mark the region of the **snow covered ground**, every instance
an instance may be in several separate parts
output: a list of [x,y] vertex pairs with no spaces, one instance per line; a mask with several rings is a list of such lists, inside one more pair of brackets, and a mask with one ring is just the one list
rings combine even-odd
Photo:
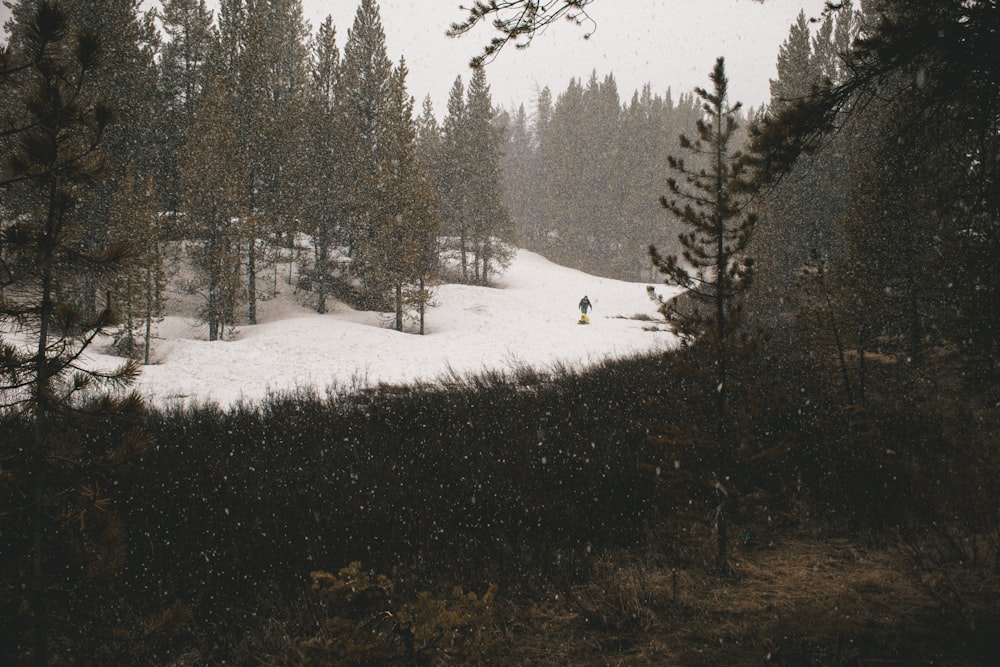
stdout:
[[[157,404],[213,401],[223,405],[258,400],[270,393],[313,387],[320,392],[387,383],[435,382],[455,372],[463,376],[486,370],[508,371],[526,365],[543,371],[558,363],[581,366],[643,350],[662,350],[674,342],[647,294],[646,285],[599,278],[554,264],[534,253],[522,250],[494,288],[453,285],[439,286],[434,297],[438,305],[427,312],[425,336],[398,332],[385,327],[386,315],[355,310],[333,300],[328,314],[316,314],[292,288],[279,280],[277,297],[258,304],[258,325],[240,326],[232,340],[208,342],[206,328],[185,317],[169,316],[159,323],[153,347],[153,364],[144,368],[137,389]],[[586,293],[594,305],[589,326],[578,325],[577,303]],[[110,360],[94,353],[94,362],[105,363]]]

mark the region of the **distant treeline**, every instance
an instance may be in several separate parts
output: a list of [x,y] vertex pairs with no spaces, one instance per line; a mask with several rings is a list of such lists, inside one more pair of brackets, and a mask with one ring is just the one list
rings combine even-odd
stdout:
[[679,152],[679,135],[693,127],[702,114],[696,97],[686,92],[675,101],[669,89],[661,96],[647,84],[627,101],[622,100],[613,73],[599,79],[595,70],[586,83],[573,78],[565,90],[554,97],[548,86],[541,91],[528,112],[523,104],[513,112],[503,112],[497,120],[505,127],[507,140],[503,163],[505,206],[515,224],[519,243],[555,261],[599,275],[634,281],[649,280],[652,275],[647,250],[651,242],[666,250],[676,250],[679,225],[660,206],[659,198],[667,192],[668,156]]

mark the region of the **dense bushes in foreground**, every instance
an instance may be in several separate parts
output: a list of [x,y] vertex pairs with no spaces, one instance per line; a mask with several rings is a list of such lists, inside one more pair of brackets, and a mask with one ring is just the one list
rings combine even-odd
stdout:
[[[61,610],[52,653],[69,664],[305,664],[304,650],[319,664],[354,664],[335,657],[341,646],[362,646],[360,636],[339,637],[337,627],[378,628],[381,638],[362,644],[386,655],[405,655],[398,630],[412,619],[386,616],[392,610],[423,610],[418,640],[436,646],[428,626],[473,608],[483,618],[455,641],[529,663],[551,649],[534,613],[559,613],[560,641],[597,631],[621,648],[666,624],[682,635],[696,635],[698,596],[716,594],[692,584],[710,572],[712,504],[696,480],[710,478],[711,450],[696,457],[688,502],[648,473],[660,452],[646,434],[691,424],[690,393],[658,356],[610,362],[584,372],[494,374],[423,387],[385,387],[325,397],[305,392],[226,410],[212,405],[149,411],[138,423],[81,421],[78,442],[91,449],[139,426],[156,442],[124,466],[122,477],[96,479],[105,500],[67,522],[112,521],[119,526],[128,548],[101,554],[97,543],[67,542],[64,557],[88,556],[102,568],[74,565],[86,586],[51,591]],[[824,369],[788,356],[782,365],[763,363],[751,376],[762,402],[747,408],[752,437],[779,447],[780,456],[747,458],[741,507],[732,535],[735,572],[751,550],[773,550],[780,561],[786,535],[865,535],[858,545],[905,545],[903,550],[879,557],[914,562],[928,624],[944,629],[971,622],[978,630],[996,625],[969,591],[941,588],[952,579],[924,575],[953,565],[989,569],[1000,550],[992,504],[998,496],[996,453],[990,443],[1000,423],[997,409],[966,388],[948,363],[921,373],[887,362],[872,368],[868,406],[845,406],[832,399]],[[309,593],[310,583],[343,580],[346,571],[355,580],[370,572],[388,575],[396,589],[393,601],[338,612],[327,594]],[[2,659],[24,657],[29,622],[18,609],[18,583],[5,567],[1,621],[16,632],[0,649]],[[16,490],[4,481],[3,558],[18,559]],[[31,433],[16,421],[1,423],[3,446],[14,449]],[[801,636],[802,646],[820,652],[839,621],[832,619],[823,639]],[[489,611],[468,593],[489,591]],[[650,397],[674,409],[650,414]],[[581,654],[570,643],[561,645],[578,662]],[[755,567],[765,567],[769,559],[758,554]],[[467,593],[448,596],[455,585]]]
[[591,549],[639,543],[650,487],[636,472],[644,437],[636,428],[658,359],[636,359],[546,379],[524,373],[517,381],[496,375],[457,380],[445,387],[377,388],[351,395],[327,398],[306,394],[274,398],[261,405],[243,406],[227,411],[209,406],[150,413],[146,427],[156,440],[124,505],[133,542],[128,575],[161,605],[179,594],[206,614],[231,624],[230,607],[259,588],[301,586],[311,569],[333,569],[356,559],[379,571],[438,573],[473,587],[497,582],[508,589],[527,572],[545,572],[558,552],[568,558]]

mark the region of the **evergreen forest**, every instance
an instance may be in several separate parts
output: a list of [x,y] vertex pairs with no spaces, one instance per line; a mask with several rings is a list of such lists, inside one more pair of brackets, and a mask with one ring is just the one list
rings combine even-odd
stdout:
[[[725,60],[720,57],[694,91],[619,91],[614,74],[593,72],[509,110],[492,103],[487,62],[537,38],[556,20],[581,23],[594,0],[476,2],[450,28],[455,36],[490,23],[496,36],[470,64],[459,63],[445,110],[410,97],[406,58],[388,54],[378,0],[359,0],[352,26],[308,25],[300,0],[165,0],[154,10],[139,0],[5,0],[11,12],[0,60],[0,663],[14,665],[274,666],[489,665],[1000,665],[1000,134],[1000,7],[995,0],[875,0],[828,2],[821,17],[796,16],[778,52],[769,103],[754,110],[731,98]],[[437,384],[275,394],[259,404],[162,406],[149,403],[132,386],[151,359],[152,333],[179,289],[198,305],[197,322],[212,345],[226,345],[237,326],[254,324],[273,275],[292,258],[296,288],[321,315],[336,302],[379,312],[400,335],[422,334],[440,283],[494,286],[518,247],[596,275],[683,288],[673,300],[650,295],[679,342],[672,349],[579,367],[488,372]],[[107,339],[119,363],[111,368],[89,366],[86,352]]]

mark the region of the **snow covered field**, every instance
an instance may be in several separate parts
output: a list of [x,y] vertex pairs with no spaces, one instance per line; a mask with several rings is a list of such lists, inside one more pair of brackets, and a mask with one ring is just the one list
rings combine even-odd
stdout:
[[[314,386],[319,392],[382,383],[434,382],[454,372],[463,376],[485,370],[508,371],[525,365],[544,371],[557,362],[580,366],[644,350],[663,350],[674,341],[646,293],[646,285],[599,278],[551,263],[535,253],[522,250],[494,288],[453,285],[439,286],[434,297],[438,306],[427,311],[425,336],[398,332],[385,327],[385,315],[355,310],[331,300],[329,314],[317,315],[291,286],[279,281],[277,297],[258,304],[258,325],[240,326],[232,340],[207,342],[207,328],[186,317],[170,316],[158,324],[153,349],[153,365],[146,366],[136,388],[157,404],[210,400],[226,406],[238,401],[255,401],[269,394]],[[586,293],[594,305],[590,326],[578,325],[577,303]]]

